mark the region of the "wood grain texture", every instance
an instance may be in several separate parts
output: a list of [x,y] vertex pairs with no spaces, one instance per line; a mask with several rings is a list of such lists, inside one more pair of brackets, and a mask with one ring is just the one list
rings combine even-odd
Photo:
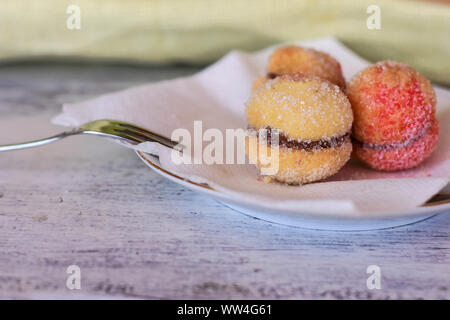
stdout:
[[[254,219],[228,209],[212,199],[190,191],[155,174],[144,165],[132,151],[94,137],[74,137],[58,143],[37,149],[0,154],[0,298],[174,298],[315,299],[450,298],[450,214],[441,214],[418,224],[387,230],[364,232],[329,232],[305,230],[277,225]],[[161,68],[71,64],[65,65],[30,65],[0,67],[0,142],[12,142],[57,133],[61,129],[49,124],[49,119],[58,112],[62,102],[83,100],[100,94],[150,81],[169,78],[194,72],[192,68]],[[66,290],[66,268],[73,264],[80,266],[82,275],[81,290]],[[366,267],[373,264],[380,265],[382,290],[368,290],[366,286]]]

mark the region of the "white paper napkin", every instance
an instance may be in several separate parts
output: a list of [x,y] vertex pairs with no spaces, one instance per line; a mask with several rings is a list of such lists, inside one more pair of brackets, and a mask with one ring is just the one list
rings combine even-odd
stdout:
[[[290,186],[274,183],[266,183],[259,179],[258,170],[251,164],[235,165],[176,165],[171,161],[170,149],[151,143],[140,144],[136,149],[159,155],[162,168],[194,181],[207,184],[230,197],[268,207],[295,210],[300,208],[315,212],[327,211],[347,215],[367,215],[374,212],[401,211],[421,205],[447,185],[450,177],[450,91],[436,87],[438,99],[437,113],[441,131],[438,147],[432,156],[417,168],[393,173],[374,171],[355,161],[351,161],[337,174],[326,181],[299,186]],[[253,80],[266,72],[267,60],[274,47],[252,54],[233,51],[212,66],[193,76],[149,84],[114,93],[107,94],[88,101],[64,105],[62,113],[53,119],[55,124],[75,127],[89,121],[100,119],[115,119],[130,122],[170,137],[174,129],[185,128],[193,134],[193,121],[202,120],[203,131],[209,128],[216,128],[224,132],[228,128],[246,128],[245,103],[249,97]],[[340,61],[346,80],[369,64],[334,39],[326,38],[320,40],[298,43],[304,46],[311,47],[327,52]]]

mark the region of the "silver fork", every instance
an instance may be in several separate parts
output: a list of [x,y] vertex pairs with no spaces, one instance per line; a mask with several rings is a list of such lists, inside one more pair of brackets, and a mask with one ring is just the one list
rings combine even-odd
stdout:
[[47,138],[20,143],[4,145],[0,145],[0,151],[6,151],[22,149],[36,147],[60,140],[70,136],[82,134],[87,134],[110,138],[135,145],[147,141],[157,142],[167,147],[181,151],[182,150],[182,146],[168,138],[164,136],[125,122],[114,120],[108,120],[98,120],[86,123],[78,128],[55,135]]

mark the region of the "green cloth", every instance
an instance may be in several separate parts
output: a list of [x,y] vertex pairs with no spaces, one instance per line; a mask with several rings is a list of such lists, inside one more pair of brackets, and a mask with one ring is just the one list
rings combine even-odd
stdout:
[[[2,0],[0,10],[0,60],[45,57],[70,57],[119,59],[155,63],[182,62],[202,64],[214,61],[232,49],[256,50],[279,42],[309,39],[327,36],[334,36],[363,57],[373,61],[389,59],[405,62],[418,69],[435,82],[450,85],[450,6],[420,1],[392,0],[337,0],[333,1],[305,0],[156,0],[152,1],[136,0]],[[81,8],[81,30],[70,30],[66,27],[67,7],[74,4]],[[377,4],[381,10],[381,30],[369,30],[366,26],[366,21],[370,14],[366,13],[367,6]]]

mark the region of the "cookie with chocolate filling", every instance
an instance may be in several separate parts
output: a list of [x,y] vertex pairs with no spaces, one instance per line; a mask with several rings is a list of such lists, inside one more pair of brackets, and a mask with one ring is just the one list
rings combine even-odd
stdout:
[[[263,160],[259,152],[249,152],[263,147],[268,150],[268,155],[277,154],[277,158],[270,158],[270,162],[277,161],[277,171],[269,175],[272,179],[291,184],[301,184],[321,180],[333,175],[349,160],[352,149],[350,134],[353,118],[351,107],[346,95],[335,85],[314,75],[298,74],[280,76],[268,80],[255,91],[247,103],[247,119],[252,132],[259,132],[263,131],[267,134],[250,134],[247,140],[247,154],[251,162],[261,169],[274,165]],[[278,144],[274,145],[271,136],[277,131]]]
[[356,157],[375,169],[386,171],[390,171],[406,169],[416,166],[426,159],[434,150],[438,142],[439,128],[438,122],[435,117],[436,97],[433,87],[427,79],[411,67],[401,63],[389,61],[382,61],[365,69],[355,76],[347,89],[347,93],[355,114],[355,118],[353,130],[354,152]]

